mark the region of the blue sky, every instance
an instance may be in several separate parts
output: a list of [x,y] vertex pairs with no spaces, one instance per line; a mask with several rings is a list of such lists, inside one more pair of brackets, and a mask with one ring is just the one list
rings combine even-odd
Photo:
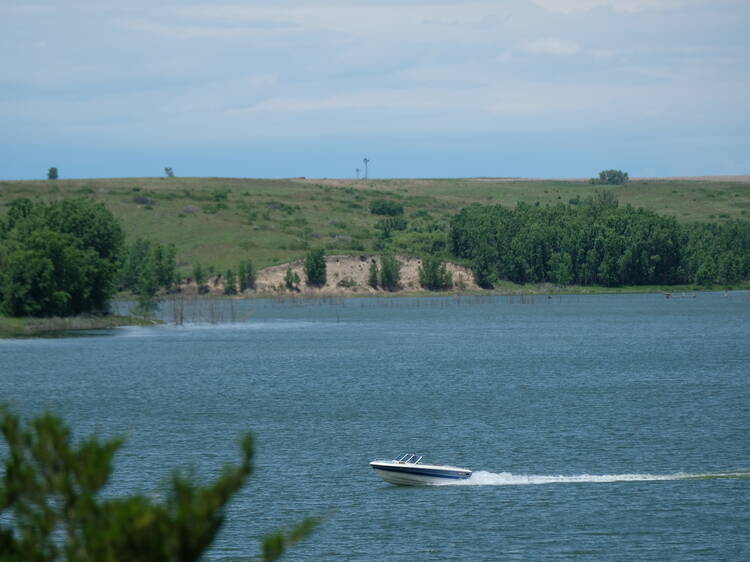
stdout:
[[619,168],[635,176],[750,174],[750,2],[744,0],[498,0],[491,2],[414,1],[322,2],[240,2],[234,3],[84,0],[45,2],[5,0],[0,8],[0,179],[42,179],[51,165],[59,168],[61,178],[159,176],[168,165],[180,176],[285,177],[352,177],[366,155],[370,160],[370,177],[455,177],[478,176],[589,177],[606,168]]

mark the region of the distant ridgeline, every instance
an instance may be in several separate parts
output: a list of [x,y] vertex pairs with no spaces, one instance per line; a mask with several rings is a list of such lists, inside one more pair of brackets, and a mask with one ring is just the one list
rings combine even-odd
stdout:
[[659,215],[651,211],[618,206],[617,201],[603,196],[579,205],[538,206],[521,203],[514,209],[498,206],[473,205],[463,209],[451,222],[449,246],[454,257],[471,260],[479,285],[488,287],[501,278],[520,283],[533,282],[606,286],[668,284],[726,284],[750,279],[750,221],[727,221],[720,224],[679,224],[675,219]]

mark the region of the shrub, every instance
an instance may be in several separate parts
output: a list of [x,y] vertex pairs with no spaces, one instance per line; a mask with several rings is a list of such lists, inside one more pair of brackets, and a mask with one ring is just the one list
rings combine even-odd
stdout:
[[390,255],[384,255],[381,260],[380,283],[383,289],[390,291],[394,291],[399,288],[400,280],[400,264],[394,256]]
[[230,190],[225,188],[223,189],[216,189],[211,192],[211,199],[216,202],[228,201]]
[[383,199],[372,200],[370,207],[370,211],[372,214],[381,215],[394,216],[403,215],[404,211],[403,206],[395,202]]
[[376,223],[375,228],[381,231],[381,238],[389,238],[394,231],[402,231],[407,229],[407,222],[403,216],[391,216],[380,220]]
[[443,290],[452,288],[452,274],[448,271],[445,263],[437,257],[431,256],[424,259],[422,264],[419,269],[419,276],[420,284],[425,288],[429,290]]
[[288,267],[284,279],[286,288],[290,290],[299,291],[298,285],[300,281],[299,275],[290,268],[292,267]]

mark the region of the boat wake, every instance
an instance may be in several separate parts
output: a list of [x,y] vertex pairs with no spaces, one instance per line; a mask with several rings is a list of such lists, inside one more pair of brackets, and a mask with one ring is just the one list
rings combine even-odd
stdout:
[[677,473],[671,474],[627,474],[593,475],[588,474],[565,476],[567,475],[518,475],[506,472],[500,473],[494,473],[486,471],[475,471],[469,479],[447,482],[440,485],[478,486],[527,485],[577,483],[602,483],[690,480],[750,478],[750,472],[745,471],[741,472],[710,473],[702,474]]

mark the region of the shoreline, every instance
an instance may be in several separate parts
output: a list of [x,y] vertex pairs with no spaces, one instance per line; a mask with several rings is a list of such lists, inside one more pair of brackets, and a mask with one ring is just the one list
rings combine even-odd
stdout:
[[701,286],[695,285],[636,285],[617,287],[570,285],[572,286],[556,286],[548,283],[519,285],[508,282],[502,282],[492,289],[473,289],[434,291],[408,288],[395,291],[373,290],[349,290],[318,288],[306,288],[298,291],[286,290],[249,290],[240,294],[226,295],[220,289],[199,295],[195,290],[162,294],[159,300],[168,301],[182,298],[187,299],[247,300],[264,299],[313,299],[404,298],[466,296],[527,296],[566,295],[631,294],[643,294],[648,293],[665,294],[697,293],[750,290],[750,280],[738,283],[718,286],[714,285]]
[[[168,302],[182,299],[189,300],[309,300],[377,298],[393,299],[397,298],[494,297],[504,296],[515,297],[573,296],[578,295],[657,294],[670,298],[698,297],[702,293],[710,293],[736,291],[750,291],[750,280],[730,286],[699,286],[685,285],[663,286],[630,286],[613,288],[597,286],[576,286],[560,287],[548,284],[532,285],[516,285],[507,283],[490,290],[436,291],[417,290],[381,291],[376,293],[328,292],[323,289],[310,289],[298,292],[289,291],[279,292],[250,292],[238,295],[183,293],[174,293],[162,295],[158,302]],[[152,326],[164,323],[152,317],[114,315],[85,315],[67,318],[13,318],[0,316],[0,339],[59,337],[65,333],[95,330],[104,330],[130,326]],[[120,300],[127,301],[132,295],[121,294]]]
[[0,339],[38,338],[59,336],[67,332],[95,330],[104,330],[127,326],[148,326],[160,324],[156,319],[133,316],[111,315],[81,315],[67,318],[57,317],[46,318],[40,317],[25,317],[15,318],[0,316]]

